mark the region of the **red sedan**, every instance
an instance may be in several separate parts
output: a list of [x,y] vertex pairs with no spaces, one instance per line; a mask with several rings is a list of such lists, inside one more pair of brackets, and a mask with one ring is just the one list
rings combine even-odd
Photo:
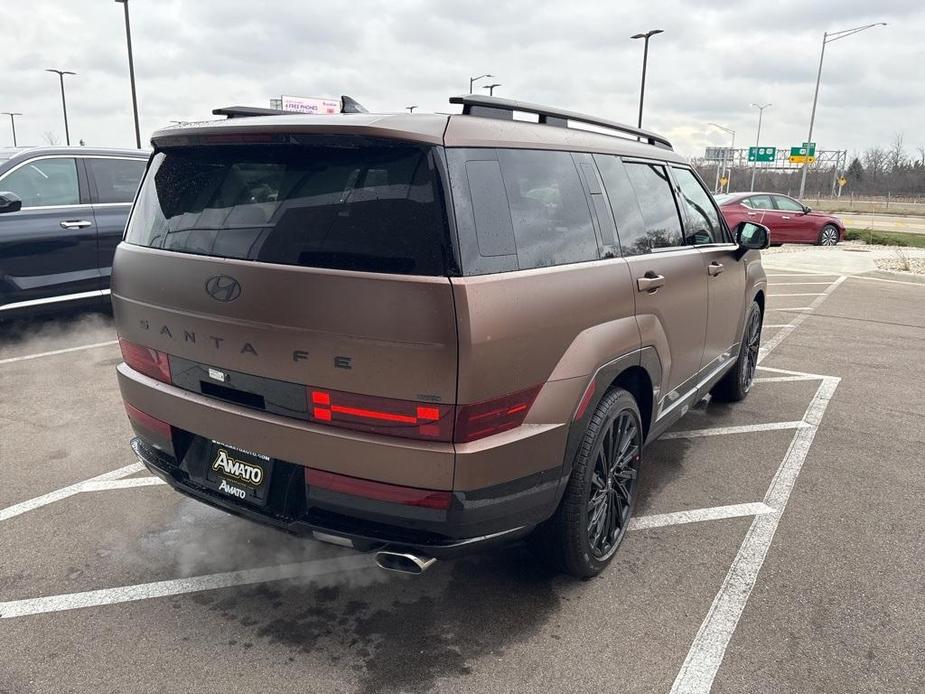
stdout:
[[743,221],[751,221],[761,223],[771,230],[771,245],[779,245],[785,243],[809,243],[827,246],[835,246],[844,237],[845,227],[841,220],[832,215],[814,211],[793,198],[777,193],[746,192],[715,196],[730,229]]

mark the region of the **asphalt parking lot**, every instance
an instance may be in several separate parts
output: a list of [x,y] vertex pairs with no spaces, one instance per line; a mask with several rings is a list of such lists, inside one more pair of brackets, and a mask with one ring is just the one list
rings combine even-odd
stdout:
[[380,572],[369,557],[283,535],[183,499],[140,469],[128,447],[129,433],[113,371],[120,358],[109,317],[87,312],[12,325],[0,340],[0,692],[428,692],[603,692],[908,692],[925,690],[925,394],[925,285],[769,270],[770,291],[759,380],[746,402],[733,406],[708,403],[692,412],[648,450],[634,526],[610,569],[597,579],[582,583],[551,574],[519,547],[437,565],[420,578]]

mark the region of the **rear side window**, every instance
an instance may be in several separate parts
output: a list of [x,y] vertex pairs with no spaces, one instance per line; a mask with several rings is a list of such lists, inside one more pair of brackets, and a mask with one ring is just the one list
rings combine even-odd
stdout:
[[681,168],[674,168],[673,171],[680,190],[682,203],[687,211],[687,236],[690,243],[697,245],[715,243],[721,243],[725,241],[718,211],[710,195],[701,184],[690,170]]
[[646,239],[646,225],[633,187],[623,162],[616,156],[595,154],[594,158],[600,172],[611,206],[623,255],[637,255],[649,249],[639,250],[642,246],[641,242]]
[[769,195],[757,195],[741,200],[743,204],[754,209],[774,209],[771,199]]
[[452,264],[446,215],[431,148],[395,143],[374,144],[352,138],[341,146],[329,140],[320,145],[221,145],[164,149],[154,155],[127,229],[126,242],[145,246],[195,254],[313,267],[402,274],[447,275]]
[[680,246],[684,244],[679,215],[671,184],[665,166],[648,163],[625,162],[626,171],[636,195],[645,224],[645,232],[643,236],[627,240],[621,239],[625,254],[636,255],[660,248]]
[[36,207],[80,204],[80,197],[76,161],[72,158],[55,158],[30,160],[0,180],[0,190],[13,192],[21,198],[23,207]]
[[558,151],[512,150],[497,150],[512,220],[519,267],[523,269],[544,267],[593,260],[600,256],[593,227],[590,209],[571,153]]
[[118,159],[88,158],[84,161],[89,168],[96,184],[99,203],[129,203],[133,200],[144,172],[146,161],[139,159]]

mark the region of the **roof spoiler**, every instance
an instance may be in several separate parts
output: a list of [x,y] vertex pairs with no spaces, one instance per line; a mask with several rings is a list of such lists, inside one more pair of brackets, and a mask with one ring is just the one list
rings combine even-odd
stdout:
[[[297,112],[283,110],[279,109],[245,106],[231,106],[213,109],[212,114],[229,118],[283,115],[293,115]],[[368,110],[357,101],[351,97],[346,95],[341,95],[341,113],[368,113]]]
[[616,122],[585,114],[530,103],[490,96],[474,95],[463,95],[450,98],[450,104],[463,104],[463,115],[468,115],[509,120],[513,120],[514,111],[538,115],[539,124],[569,128],[569,121],[591,125],[634,137],[649,144],[670,150],[674,150],[668,139],[653,132]]

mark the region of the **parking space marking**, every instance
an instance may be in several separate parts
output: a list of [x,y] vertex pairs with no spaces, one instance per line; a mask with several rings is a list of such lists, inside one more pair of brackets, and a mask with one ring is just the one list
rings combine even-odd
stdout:
[[809,311],[813,310],[812,307],[785,307],[783,308],[769,308],[765,310],[770,311],[783,312],[790,311]]
[[309,579],[336,573],[375,568],[370,555],[359,554],[318,560],[227,572],[81,592],[0,602],[0,619],[20,617],[45,613],[130,602],[153,598],[289,579]]
[[787,273],[774,273],[766,274],[766,277],[788,277],[792,278],[807,277],[838,277],[840,273],[820,273],[806,272],[792,271]]
[[802,419],[808,426],[798,429],[766,493],[764,502],[775,510],[771,513],[756,515],[724,580],[695,638],[671,689],[671,693],[707,694],[724,657],[726,649],[748,600],[796,481],[827,407],[840,380],[838,377],[824,377]]
[[775,422],[736,426],[718,427],[694,430],[668,432],[661,435],[658,440],[668,439],[691,438],[749,433],[755,432],[796,429],[807,426],[803,421],[788,421],[786,422]]
[[817,380],[812,378],[808,378],[803,376],[781,376],[777,377],[763,377],[755,378],[753,382],[756,383],[767,383],[790,382],[798,381]]
[[120,479],[127,476],[141,471],[145,468],[139,461],[124,467],[68,486],[43,495],[8,507],[0,510],[0,522],[4,521],[21,514],[47,505],[86,490],[86,485]]
[[809,296],[822,296],[822,293],[774,293],[769,295],[773,298],[779,297],[796,296],[802,296],[800,297]]
[[79,351],[114,345],[118,344],[118,340],[108,341],[79,346],[15,357],[8,358],[0,360],[0,365],[24,361]]
[[[759,364],[787,337],[805,320],[808,314],[806,311],[798,314],[788,326],[780,330],[763,346],[759,349],[758,362]],[[807,311],[812,311],[824,302],[829,295],[846,279],[846,275],[840,275],[825,291],[810,304]],[[780,311],[792,309],[776,309]]]
[[767,371],[772,373],[776,373],[794,376],[800,376],[807,380],[822,380],[829,377],[829,376],[798,371],[762,366],[758,366],[757,369],[761,371]]
[[831,284],[831,281],[822,281],[818,282],[769,282],[767,286],[791,286],[814,285],[827,285]]
[[631,519],[628,530],[635,530],[656,528],[675,525],[759,515],[774,512],[773,508],[762,502],[756,502],[674,512],[635,517]]
[[872,277],[853,275],[848,278],[854,279],[899,284],[916,286],[925,288],[925,283],[921,282],[915,282]]
[[780,328],[788,327],[791,323],[785,323],[783,324],[763,324],[763,328],[775,329]]
[[112,480],[90,481],[83,483],[83,488],[79,491],[84,492],[104,491],[109,490],[148,486],[166,485],[166,482],[158,477],[153,476],[137,478]]

